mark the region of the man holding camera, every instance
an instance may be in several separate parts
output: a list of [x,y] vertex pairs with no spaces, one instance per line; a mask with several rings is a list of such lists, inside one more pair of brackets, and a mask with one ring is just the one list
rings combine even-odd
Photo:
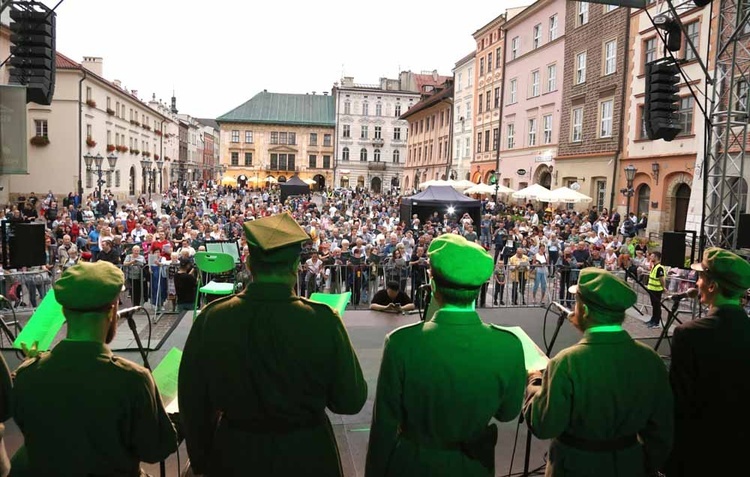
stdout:
[[376,292],[371,301],[370,310],[394,313],[401,313],[414,310],[415,306],[407,294],[400,290],[399,282],[395,281],[388,281],[385,288]]

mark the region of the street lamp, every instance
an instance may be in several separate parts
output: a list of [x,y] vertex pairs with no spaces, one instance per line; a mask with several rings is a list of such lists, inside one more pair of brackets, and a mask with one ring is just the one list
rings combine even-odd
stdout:
[[633,186],[634,179],[637,169],[631,164],[624,168],[627,183],[627,187],[620,190],[620,191],[626,198],[626,217],[630,217],[630,199],[635,193]]
[[[84,157],[87,172],[95,172],[97,175],[97,191],[98,199],[101,200],[102,196],[102,190],[101,192],[102,185],[106,183],[106,181],[102,179],[104,172],[102,168],[104,157],[98,154],[95,157],[88,152]],[[114,172],[118,157],[111,153],[107,158],[110,173]]]
[[151,167],[152,162],[148,159],[145,158],[140,161],[144,177],[147,181],[147,186],[149,197],[149,203],[151,200],[151,193],[153,177],[154,173]]
[[158,191],[160,194],[164,191],[163,185],[163,168],[164,160],[163,160],[160,155],[159,158],[155,160],[155,164],[157,168],[157,171],[159,175],[159,184]]

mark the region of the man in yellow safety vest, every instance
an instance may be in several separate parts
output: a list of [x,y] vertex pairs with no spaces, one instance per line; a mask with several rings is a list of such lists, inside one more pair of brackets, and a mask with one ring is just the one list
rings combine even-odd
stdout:
[[652,315],[651,320],[646,324],[650,328],[658,328],[661,324],[661,299],[665,286],[665,278],[666,274],[663,265],[661,265],[661,252],[655,251],[651,254],[650,258],[653,265],[648,277],[648,282],[646,287],[649,293],[652,309]]

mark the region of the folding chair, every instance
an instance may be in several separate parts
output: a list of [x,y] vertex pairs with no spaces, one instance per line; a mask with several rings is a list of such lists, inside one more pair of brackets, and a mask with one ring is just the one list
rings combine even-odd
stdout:
[[[232,255],[225,253],[197,252],[194,257],[195,264],[199,271],[198,276],[198,289],[196,295],[193,315],[193,319],[195,319],[200,301],[201,294],[220,295],[230,295],[234,293],[236,282],[236,274],[233,274],[233,279],[231,283],[219,282],[210,279],[212,275],[227,273],[235,271],[235,260]],[[207,284],[203,285],[203,278],[205,272]]]

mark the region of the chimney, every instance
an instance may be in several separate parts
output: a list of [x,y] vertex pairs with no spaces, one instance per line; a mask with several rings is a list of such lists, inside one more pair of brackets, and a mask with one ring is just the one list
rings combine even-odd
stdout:
[[177,114],[178,112],[176,105],[176,97],[173,91],[173,95],[171,98],[171,106],[170,110],[172,114]]
[[327,96],[329,94],[327,93],[329,92],[325,91],[323,93],[324,96]]
[[138,96],[138,90],[131,90],[131,94],[132,96],[137,98]]
[[99,76],[103,76],[103,58],[100,57],[84,56],[81,64],[85,68],[95,74]]
[[122,89],[122,85],[120,80],[116,79],[112,81],[115,87]]

